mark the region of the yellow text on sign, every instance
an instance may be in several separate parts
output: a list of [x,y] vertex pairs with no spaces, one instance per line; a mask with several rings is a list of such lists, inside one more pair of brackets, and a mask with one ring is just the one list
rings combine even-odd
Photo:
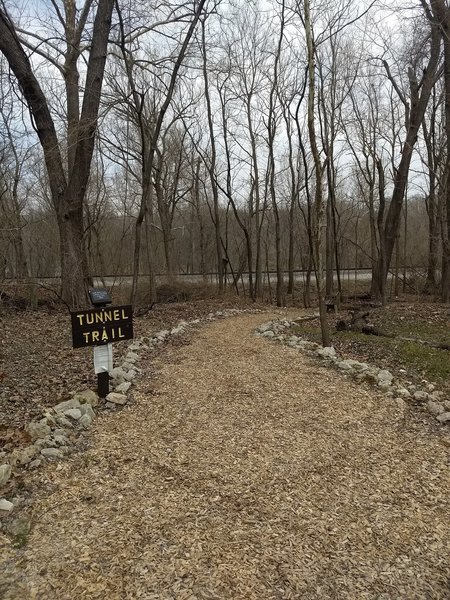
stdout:
[[114,329],[114,327],[108,330],[96,330],[85,332],[83,332],[84,340],[86,344],[97,342],[104,342],[108,343],[112,341],[117,341],[121,339],[125,339],[125,335],[120,326]]
[[126,314],[124,309],[114,309],[102,311],[103,312],[82,314],[77,315],[78,320],[80,325],[91,325],[101,323],[105,323],[125,320],[130,318]]

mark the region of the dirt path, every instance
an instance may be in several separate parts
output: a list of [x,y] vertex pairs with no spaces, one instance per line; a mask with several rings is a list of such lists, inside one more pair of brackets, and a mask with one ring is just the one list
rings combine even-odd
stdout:
[[36,497],[34,526],[23,549],[2,548],[0,563],[0,597],[10,600],[123,599],[163,600],[226,599],[329,599],[414,600],[450,598],[450,485],[448,449],[438,436],[404,415],[394,401],[358,386],[293,350],[254,336],[251,331],[268,316],[247,315],[211,323],[194,336],[192,344],[171,349],[157,365],[157,380],[141,377],[135,403],[117,414],[100,416],[92,435],[91,449],[40,471],[42,492]]

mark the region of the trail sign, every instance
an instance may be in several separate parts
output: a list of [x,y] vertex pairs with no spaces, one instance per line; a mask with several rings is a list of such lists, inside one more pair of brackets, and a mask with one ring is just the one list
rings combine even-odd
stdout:
[[78,348],[90,346],[98,346],[114,342],[133,338],[132,305],[126,305],[124,306],[113,306],[90,309],[71,313],[73,347]]

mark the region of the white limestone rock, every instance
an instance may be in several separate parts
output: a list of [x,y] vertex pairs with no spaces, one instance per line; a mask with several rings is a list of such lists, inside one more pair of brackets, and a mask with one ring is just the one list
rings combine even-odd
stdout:
[[270,338],[274,338],[275,336],[275,332],[272,330],[268,330],[262,333],[262,337]]
[[62,428],[56,428],[53,432],[53,437],[63,435],[61,436],[66,436],[67,432],[67,430]]
[[106,400],[111,403],[115,404],[122,405],[126,404],[127,400],[127,398],[125,394],[115,392],[111,392],[106,396]]
[[133,384],[130,382],[123,382],[115,388],[115,392],[122,394],[126,394],[131,386]]
[[11,454],[11,464],[23,466],[29,464],[35,457],[38,454],[39,450],[36,446],[32,445],[34,446],[29,446],[22,449],[18,449],[14,450]]
[[57,424],[64,428],[72,428],[72,423],[68,418],[63,415],[58,415],[56,418]]
[[80,402],[76,396],[74,396],[74,397],[66,401],[64,401],[60,403],[53,407],[55,412],[60,413],[64,413],[68,410],[72,409],[76,409],[80,406]]
[[172,329],[170,333],[172,334],[170,335],[178,335],[184,333],[185,328],[179,325],[173,328]]
[[44,418],[48,426],[49,425],[51,427],[55,427],[56,425],[56,420],[55,416],[48,412],[45,412],[44,414]]
[[63,451],[59,448],[43,448],[40,453],[44,458],[56,459],[63,458]]
[[377,382],[380,387],[382,387],[386,384],[391,385],[393,380],[393,376],[391,372],[387,370],[383,369],[378,372],[377,377]]
[[344,360],[337,363],[336,362],[336,366],[340,369],[344,371],[353,371],[352,366],[348,360]]
[[446,423],[450,421],[450,412],[443,412],[436,417],[438,421],[442,423]]
[[378,386],[382,391],[392,393],[392,391],[391,384],[388,382],[390,381],[382,381],[377,383]]
[[72,408],[65,411],[64,410],[64,415],[76,421],[78,421],[82,415],[82,413],[80,409],[76,408]]
[[81,416],[88,415],[91,420],[93,420],[96,416],[94,411],[91,405],[89,404],[83,404],[85,405],[81,405],[79,409],[81,413]]
[[404,387],[398,387],[396,390],[396,395],[400,398],[407,399],[411,397],[411,395],[408,389]]
[[125,373],[125,371],[120,367],[116,367],[112,369],[109,374],[112,379],[116,380],[122,378],[122,381]]
[[422,403],[427,401],[429,397],[428,393],[424,391],[418,390],[416,391],[415,391],[413,395],[413,399],[417,402]]
[[355,370],[359,372],[363,372],[369,369],[370,368],[368,364],[366,363],[360,362],[356,360],[352,359],[348,359],[346,362]]
[[443,404],[429,400],[428,401],[426,405],[427,410],[433,415],[437,416],[445,412],[445,408]]
[[[99,398],[97,393],[92,390],[84,390],[75,394],[74,399],[78,400],[81,406],[82,405],[88,404],[94,407],[98,406],[99,402]],[[79,407],[74,407],[77,408]]]
[[4,498],[1,498],[0,501],[0,511],[4,513],[9,513],[13,510],[14,506],[14,504]]
[[4,464],[0,466],[0,487],[3,487],[7,483],[10,478],[12,471],[11,466],[8,464]]
[[139,350],[145,346],[148,342],[148,338],[141,338],[141,340],[136,340],[128,347],[129,351],[135,352],[133,351]]
[[39,422],[34,421],[30,422],[25,428],[28,433],[33,441],[44,438],[52,432],[50,427],[45,419],[41,419]]
[[131,370],[124,375],[124,379],[126,382],[130,382],[137,376],[137,372],[135,370]]
[[66,446],[69,442],[68,438],[64,435],[59,434],[55,435],[54,433],[53,437],[54,443],[58,446]]
[[92,425],[92,418],[87,414],[83,414],[79,420],[79,425],[84,429],[89,429]]
[[336,352],[334,347],[330,346],[328,347],[321,347],[316,350],[316,353],[323,358],[328,359],[335,359],[336,357]]

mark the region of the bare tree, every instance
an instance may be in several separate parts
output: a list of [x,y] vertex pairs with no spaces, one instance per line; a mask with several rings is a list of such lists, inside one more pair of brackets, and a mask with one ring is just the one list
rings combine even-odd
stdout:
[[[18,139],[18,135],[14,131],[14,120],[18,118],[14,113],[12,97],[14,92],[3,76],[3,61],[1,61],[0,122],[0,132],[3,138],[0,145],[0,239],[4,242],[3,259],[0,266],[4,276],[7,270],[10,277],[14,277],[19,281],[28,277],[28,267],[23,238],[23,230],[26,223],[24,217],[25,202],[20,197],[20,189],[23,167],[30,149],[25,147]],[[26,139],[26,132],[21,137]],[[12,249],[11,254],[8,248]]]
[[[439,251],[441,236],[441,223],[439,207],[445,185],[445,143],[444,136],[440,134],[439,119],[439,113],[442,107],[443,93],[435,88],[433,91],[428,113],[422,124],[425,152],[421,156],[428,178],[428,192],[425,199],[428,218],[428,252],[426,281],[424,291],[431,294],[437,294],[439,287],[438,275],[439,267]],[[441,290],[444,291],[444,285]]]
[[0,10],[0,50],[6,58],[16,78],[33,120],[44,154],[53,204],[56,211],[60,236],[62,291],[62,296],[67,304],[74,307],[83,305],[86,301],[86,293],[89,280],[86,256],[83,245],[83,207],[90,171],[101,93],[114,0],[104,0],[99,3],[95,15],[85,79],[85,92],[81,109],[79,105],[79,79],[78,62],[85,48],[81,40],[93,1],[87,0],[79,16],[74,2],[67,0],[64,5],[64,14],[55,1],[53,7],[65,34],[65,49],[62,53],[62,63],[39,50],[42,40],[32,46],[40,55],[45,57],[63,75],[66,89],[68,157],[67,167],[64,163],[63,150],[57,136],[55,124],[50,111],[49,101],[35,75],[33,66],[26,52],[25,43],[20,38],[15,25],[3,4]]
[[403,91],[394,77],[387,61],[383,58],[382,62],[388,78],[404,106],[405,124],[405,135],[399,162],[394,171],[393,190],[389,206],[386,211],[380,243],[382,246],[376,270],[375,289],[378,296],[385,304],[386,300],[386,284],[389,268],[399,229],[406,186],[413,152],[435,80],[440,56],[440,32],[438,24],[423,1],[425,15],[429,24],[429,28],[425,35],[419,37],[415,40],[416,52],[410,55],[410,63],[408,67],[408,96]]
[[[145,92],[139,90],[136,80],[136,70],[139,66],[139,62],[134,55],[133,49],[130,43],[135,43],[136,33],[128,36],[122,14],[119,15],[121,33],[120,46],[124,62],[136,119],[135,121],[138,128],[140,141],[140,158],[142,174],[142,196],[135,226],[135,244],[133,264],[133,280],[131,294],[131,301],[134,302],[136,297],[139,275],[142,229],[142,225],[152,206],[151,198],[153,191],[152,179],[154,174],[155,156],[164,120],[172,101],[179,73],[186,55],[192,37],[197,24],[204,11],[207,0],[200,0],[194,7],[192,13],[187,16],[183,11],[183,20],[188,20],[188,26],[179,44],[178,50],[165,85],[165,91],[160,100],[159,106],[152,104],[156,98],[150,98],[150,111],[147,103],[149,99]],[[147,231],[150,236],[150,222],[147,218]],[[145,27],[140,33],[146,33]]]
[[427,15],[434,28],[438,28],[443,43],[444,55],[444,77],[445,99],[444,103],[445,111],[446,150],[447,156],[447,160],[445,178],[446,178],[445,187],[446,191],[445,212],[446,226],[443,230],[443,250],[442,273],[442,279],[441,283],[442,297],[445,302],[450,301],[450,8],[444,0],[430,0],[430,10],[425,0],[421,0]]
[[315,187],[313,223],[314,264],[318,297],[322,342],[325,347],[330,346],[330,337],[326,314],[323,272],[323,219],[324,215],[323,182],[324,165],[321,160],[317,142],[315,124],[315,64],[316,50],[314,42],[309,0],[304,0],[304,23],[307,47],[308,65],[308,124],[309,140],[314,161],[315,175]]

